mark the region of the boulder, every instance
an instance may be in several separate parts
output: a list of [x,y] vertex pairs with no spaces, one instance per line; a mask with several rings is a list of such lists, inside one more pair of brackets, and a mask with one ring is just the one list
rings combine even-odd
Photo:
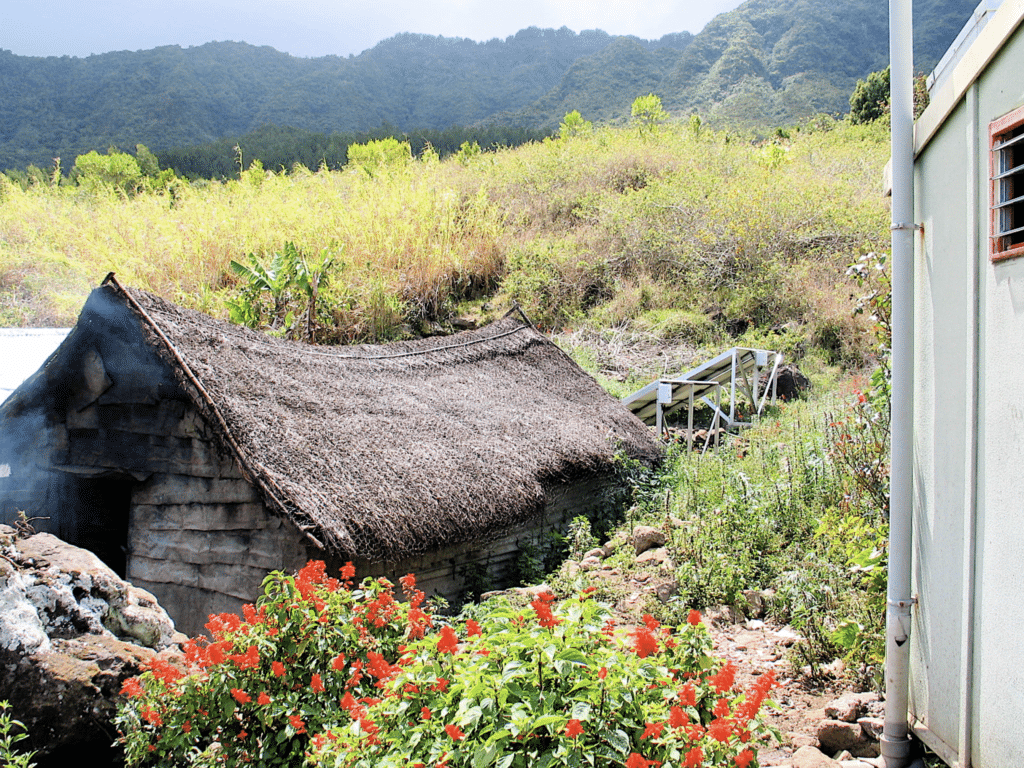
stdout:
[[835,720],[826,720],[818,727],[817,736],[822,749],[830,753],[834,753],[846,750],[854,757],[877,757],[879,753],[879,745],[867,737],[859,724]]
[[[811,387],[811,382],[799,369],[796,365],[786,364],[779,367],[776,377],[776,394],[777,398],[785,401],[794,399]],[[765,393],[769,374],[765,373],[761,377],[759,384],[761,392]],[[770,391],[766,393],[770,396]]]
[[868,705],[879,700],[878,694],[868,692],[866,693],[846,693],[825,706],[825,714],[827,718],[852,723],[857,721],[867,710]]
[[803,746],[794,753],[792,763],[792,768],[841,768],[841,764],[821,752],[817,749],[811,746]]
[[638,526],[632,531],[631,541],[634,547],[637,557],[650,549],[663,546],[666,542],[665,532],[660,529],[649,526]]
[[11,716],[24,723],[30,739],[18,746],[37,751],[41,766],[92,757],[107,761],[116,734],[111,722],[124,680],[141,672],[144,665],[160,652],[172,659],[185,637],[174,631],[173,622],[151,594],[122,580],[92,553],[70,545],[47,533],[20,538],[11,527],[0,526],[0,699],[12,702]]

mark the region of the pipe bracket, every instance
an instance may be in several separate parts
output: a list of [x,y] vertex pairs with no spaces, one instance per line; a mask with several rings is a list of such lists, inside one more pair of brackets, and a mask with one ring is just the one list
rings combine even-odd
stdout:
[[899,223],[891,226],[889,231],[899,231],[912,230],[923,231],[923,226],[918,224],[913,224]]

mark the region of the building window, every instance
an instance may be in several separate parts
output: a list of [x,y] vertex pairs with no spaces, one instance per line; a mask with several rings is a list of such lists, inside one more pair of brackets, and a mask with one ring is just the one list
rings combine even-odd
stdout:
[[995,261],[1024,255],[1024,106],[990,123],[991,235],[991,259]]

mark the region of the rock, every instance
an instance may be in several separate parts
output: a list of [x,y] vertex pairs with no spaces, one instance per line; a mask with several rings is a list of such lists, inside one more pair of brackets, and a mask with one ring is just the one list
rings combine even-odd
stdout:
[[587,570],[596,568],[602,565],[602,560],[597,557],[589,556],[580,561],[580,568]]
[[825,714],[827,718],[851,723],[855,722],[865,713],[867,705],[878,700],[877,693],[845,693],[837,699],[827,704],[825,708]]
[[602,547],[605,557],[609,557],[623,545],[628,541],[628,535],[624,532],[619,532],[610,540],[605,543]]
[[792,760],[792,768],[841,768],[841,764],[824,754],[813,746],[803,746],[794,753]]
[[590,550],[584,555],[584,559],[589,558],[596,558],[599,560],[603,560],[606,556],[603,548],[595,548]]
[[534,598],[544,594],[552,594],[552,591],[548,585],[544,583],[522,587],[516,587],[512,589],[515,593]]
[[672,580],[662,581],[655,586],[655,593],[662,604],[666,604],[674,597],[678,594],[679,590],[677,581],[673,578]]
[[745,605],[739,607],[743,608],[745,613],[749,618],[758,619],[766,616],[767,605],[766,601],[762,593],[757,590],[742,590],[742,599]]
[[794,748],[799,749],[806,746],[813,746],[815,742],[814,738],[805,734],[794,732],[792,732],[785,734]]
[[664,547],[656,547],[658,548],[648,549],[635,559],[638,564],[645,564],[652,563],[670,569],[674,568],[674,564],[669,556],[667,549]]
[[23,748],[37,751],[39,757],[54,764],[65,761],[106,762],[116,735],[111,722],[124,680],[141,672],[143,666],[159,651],[166,652],[185,637],[175,632],[172,621],[149,593],[122,580],[92,553],[70,545],[47,533],[17,539],[10,529],[0,529],[0,561],[6,564],[0,572],[0,699],[12,702],[11,716],[23,722],[30,736]]
[[[791,400],[797,398],[804,391],[810,388],[811,384],[810,380],[794,364],[785,364],[779,367],[776,377],[776,395],[779,400]],[[762,393],[764,393],[769,375],[763,374],[759,383]]]
[[751,632],[740,632],[735,638],[734,642],[736,646],[737,650],[746,650],[756,643],[761,639],[759,635]]
[[657,547],[662,547],[666,541],[665,533],[660,529],[647,526],[638,526],[632,531],[631,541],[635,550],[635,554],[639,556],[648,550]]
[[857,720],[858,725],[860,725],[866,737],[874,741],[879,741],[884,728],[884,719],[875,717],[862,717]]
[[866,737],[863,730],[858,724],[835,720],[826,720],[819,726],[817,734],[822,750],[833,754],[847,749],[853,757],[874,757],[879,755],[878,743],[872,741]]

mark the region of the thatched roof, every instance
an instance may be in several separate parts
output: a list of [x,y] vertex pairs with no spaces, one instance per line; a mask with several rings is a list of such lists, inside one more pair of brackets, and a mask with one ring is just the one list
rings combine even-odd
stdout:
[[272,507],[289,516],[328,550],[349,557],[390,560],[484,537],[541,513],[546,484],[610,471],[615,451],[649,462],[659,458],[661,449],[646,427],[523,317],[513,314],[485,328],[452,336],[380,345],[317,347],[275,338],[177,306],[139,290],[123,288],[110,277],[100,289],[131,307],[156,351],[171,364],[180,383]]

